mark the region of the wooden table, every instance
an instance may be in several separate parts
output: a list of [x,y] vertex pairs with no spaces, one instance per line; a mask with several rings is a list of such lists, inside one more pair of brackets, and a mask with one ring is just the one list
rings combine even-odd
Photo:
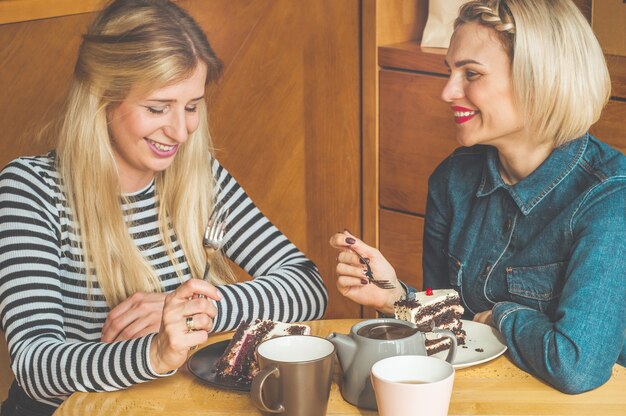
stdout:
[[[611,380],[603,386],[590,392],[578,395],[568,395],[561,393],[534,377],[518,369],[505,354],[492,361],[456,371],[449,415],[621,415],[626,415],[626,369],[616,365]],[[111,415],[146,415],[160,414],[188,416],[195,415],[259,415],[247,393],[216,389],[200,382],[183,366],[176,375],[134,386],[126,390],[107,393],[75,393],[55,412],[54,416]],[[332,388],[327,415],[376,415],[377,412],[360,409],[351,405],[342,399],[337,382],[340,376],[337,371]],[[355,319],[317,321],[308,323],[315,335],[326,336],[331,332],[348,333],[352,325],[359,321]],[[231,338],[232,333],[222,333],[210,337],[208,344]]]

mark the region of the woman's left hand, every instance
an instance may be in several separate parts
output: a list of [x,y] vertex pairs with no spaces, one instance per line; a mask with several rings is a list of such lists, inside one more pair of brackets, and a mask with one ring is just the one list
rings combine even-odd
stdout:
[[489,325],[493,327],[495,327],[495,325],[492,318],[492,310],[488,310],[475,314],[473,321]]
[[141,337],[152,333],[159,332],[166,295],[166,293],[153,293],[137,292],[113,308],[108,315],[102,330],[101,340],[104,342],[113,342]]

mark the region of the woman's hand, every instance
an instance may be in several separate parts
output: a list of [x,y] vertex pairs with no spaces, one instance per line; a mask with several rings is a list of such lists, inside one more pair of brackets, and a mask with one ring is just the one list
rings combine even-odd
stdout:
[[492,318],[492,310],[488,310],[486,311],[480,312],[474,315],[473,321],[489,325],[493,327],[495,327],[495,325]]
[[153,333],[158,332],[161,326],[161,321],[166,293],[153,293],[137,292],[119,304],[110,311],[103,327],[101,340],[104,342],[113,342],[141,337]]
[[[340,293],[355,302],[366,306],[370,306],[381,312],[388,314],[393,313],[393,303],[406,295],[396,276],[395,270],[380,252],[355,237],[346,230],[342,233],[337,233],[330,238],[330,245],[339,250],[336,269],[337,279],[336,284]],[[369,260],[373,276],[378,280],[387,280],[394,285],[395,289],[382,289],[369,283],[364,273],[366,268],[356,253]]]
[[150,358],[152,367],[157,373],[162,374],[179,368],[187,360],[189,349],[206,341],[208,337],[208,332],[213,328],[213,320],[217,314],[217,310],[212,300],[218,301],[222,299],[222,295],[214,285],[199,279],[190,279],[166,296],[163,311],[163,315],[159,332],[152,342],[150,352]]

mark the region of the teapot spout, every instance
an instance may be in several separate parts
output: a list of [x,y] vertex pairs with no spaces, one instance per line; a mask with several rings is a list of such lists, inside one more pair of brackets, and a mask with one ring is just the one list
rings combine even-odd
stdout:
[[336,349],[339,362],[341,367],[344,371],[349,368],[356,354],[356,344],[354,340],[348,336],[332,332],[328,335],[327,339],[334,345]]

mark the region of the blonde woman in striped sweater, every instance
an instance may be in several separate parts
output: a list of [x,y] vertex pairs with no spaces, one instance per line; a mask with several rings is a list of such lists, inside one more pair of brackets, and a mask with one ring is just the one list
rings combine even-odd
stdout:
[[[241,321],[259,318],[289,321],[320,319],[326,308],[327,292],[316,268],[255,206],[233,177],[212,157],[205,102],[206,85],[217,79],[222,66],[196,22],[180,7],[167,0],[116,0],[101,12],[84,36],[66,103],[58,122],[45,133],[58,140],[56,150],[42,156],[18,158],[0,172],[0,320],[6,336],[16,380],[1,415],[49,414],[74,391],[110,391],[171,374],[185,362],[190,348],[206,340],[209,332],[231,330]],[[229,209],[224,247],[208,258],[201,241],[210,214],[217,205]],[[245,269],[254,279],[237,284],[228,269],[226,257]],[[207,261],[211,264],[208,282],[202,279]]]

